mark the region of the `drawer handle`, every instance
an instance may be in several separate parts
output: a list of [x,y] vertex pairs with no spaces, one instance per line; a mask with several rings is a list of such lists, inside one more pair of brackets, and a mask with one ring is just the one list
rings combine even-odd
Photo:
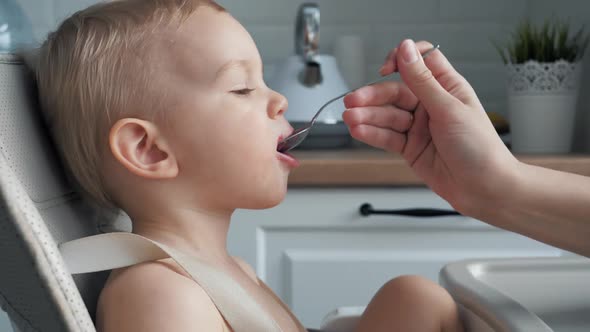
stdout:
[[395,215],[415,217],[422,217],[426,218],[433,217],[440,217],[447,216],[462,215],[458,212],[453,210],[433,209],[422,208],[412,209],[385,210],[377,210],[373,209],[372,205],[368,203],[365,203],[360,206],[359,210],[361,215],[366,217],[372,215]]

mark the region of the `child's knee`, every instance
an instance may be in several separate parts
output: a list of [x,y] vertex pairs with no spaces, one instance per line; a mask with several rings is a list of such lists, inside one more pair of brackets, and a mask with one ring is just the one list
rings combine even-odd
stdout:
[[434,317],[439,320],[442,331],[462,331],[458,308],[451,295],[443,287],[432,281],[423,277],[410,275],[398,277],[389,281],[379,290],[378,295],[382,304],[387,303],[394,307],[401,308],[406,312],[421,312],[423,316]]
[[401,301],[405,303],[413,303],[417,305],[435,305],[454,306],[455,304],[451,296],[443,287],[432,281],[423,277],[414,275],[408,275],[406,276],[401,276],[393,279],[384,284],[379,291],[382,295],[395,301]]

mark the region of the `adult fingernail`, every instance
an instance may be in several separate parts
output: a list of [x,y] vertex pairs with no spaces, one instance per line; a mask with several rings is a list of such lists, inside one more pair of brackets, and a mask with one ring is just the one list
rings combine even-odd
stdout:
[[417,61],[418,59],[418,52],[415,44],[412,40],[408,39],[403,42],[401,48],[402,57],[405,63],[407,64],[411,64]]

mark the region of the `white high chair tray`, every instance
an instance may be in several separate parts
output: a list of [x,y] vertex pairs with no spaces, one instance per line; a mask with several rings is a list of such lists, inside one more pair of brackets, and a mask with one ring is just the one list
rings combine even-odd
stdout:
[[340,307],[334,310],[325,316],[322,322],[321,327],[321,332],[352,332],[359,322],[360,318],[366,307],[364,306],[350,306],[346,307]]
[[565,332],[590,331],[590,258],[561,258],[539,258],[466,261],[449,264],[441,271],[440,280],[464,310],[464,319],[469,331],[508,331]]

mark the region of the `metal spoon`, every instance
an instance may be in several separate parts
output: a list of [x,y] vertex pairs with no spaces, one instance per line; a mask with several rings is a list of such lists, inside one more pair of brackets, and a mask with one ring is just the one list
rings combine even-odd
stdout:
[[[296,130],[289,136],[285,138],[279,143],[277,147],[277,151],[282,152],[286,152],[293,149],[297,146],[302,143],[309,134],[312,127],[315,123],[320,114],[328,105],[337,100],[359,89],[359,87],[336,97],[330,100],[324,104],[314,116],[311,121],[307,125]],[[365,84],[364,86],[372,85],[383,81],[391,77],[397,73],[393,73],[379,79],[369,83]],[[431,53],[441,46],[437,45],[425,52],[421,57],[425,58]]]

